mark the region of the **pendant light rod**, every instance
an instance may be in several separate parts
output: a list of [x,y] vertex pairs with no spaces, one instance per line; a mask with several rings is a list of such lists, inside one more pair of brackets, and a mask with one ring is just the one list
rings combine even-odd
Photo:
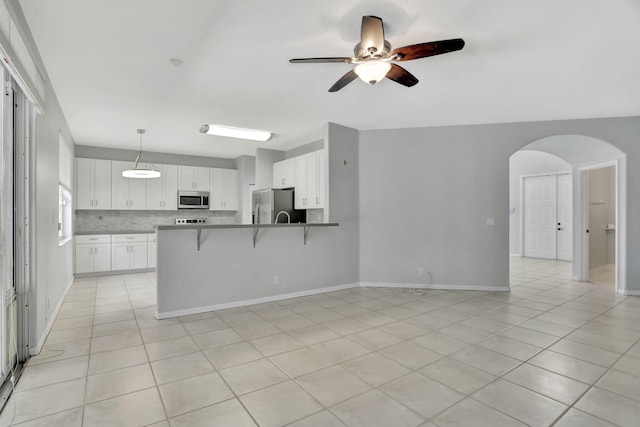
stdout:
[[139,150],[133,167],[134,168],[122,171],[122,176],[128,178],[157,178],[161,176],[160,170],[152,169],[138,169],[138,167],[142,152],[142,136],[146,133],[146,129],[137,129],[137,133],[140,135],[139,146]]

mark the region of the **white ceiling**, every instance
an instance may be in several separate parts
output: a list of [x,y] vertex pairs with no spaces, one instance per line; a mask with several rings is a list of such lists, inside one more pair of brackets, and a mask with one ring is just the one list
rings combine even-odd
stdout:
[[[143,150],[224,157],[253,154],[256,147],[285,149],[322,138],[324,124],[329,121],[361,129],[396,128],[640,115],[640,3],[636,0],[533,0],[364,1],[326,0],[313,2],[296,0],[19,0],[76,143],[83,145],[137,149],[137,128],[147,128]],[[357,80],[335,94],[326,90],[352,66],[345,64],[289,64],[288,59],[297,57],[350,56],[359,38],[361,16],[370,14],[383,17],[387,39],[396,47],[428,41],[460,37],[467,41],[463,51],[402,63],[421,83],[409,89],[386,79],[372,88]],[[265,144],[198,134],[198,129],[205,122],[273,131],[277,136]],[[179,58],[185,62],[177,68],[168,59]]]

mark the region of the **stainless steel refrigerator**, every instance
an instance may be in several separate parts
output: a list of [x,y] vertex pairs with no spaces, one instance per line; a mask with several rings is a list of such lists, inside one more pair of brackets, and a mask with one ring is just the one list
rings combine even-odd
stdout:
[[254,191],[252,194],[252,213],[253,223],[263,224],[286,223],[306,223],[306,210],[300,210],[294,209],[294,190],[268,189]]

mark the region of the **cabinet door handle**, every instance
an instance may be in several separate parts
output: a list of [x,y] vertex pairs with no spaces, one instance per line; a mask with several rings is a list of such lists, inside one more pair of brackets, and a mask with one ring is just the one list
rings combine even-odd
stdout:
[[98,201],[96,198],[95,203],[96,208],[98,205]]
[[282,178],[281,180],[281,184],[284,185],[285,183],[285,178]]
[[319,205],[319,197],[316,197],[316,205]]
[[127,246],[126,249],[127,253],[129,253],[129,246]]

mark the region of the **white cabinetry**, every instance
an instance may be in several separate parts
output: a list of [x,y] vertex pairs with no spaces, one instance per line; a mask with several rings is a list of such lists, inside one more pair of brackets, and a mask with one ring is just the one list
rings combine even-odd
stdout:
[[76,158],[76,209],[88,209],[92,210],[101,209],[111,209],[111,161],[94,159]]
[[195,191],[210,191],[210,169],[205,167],[182,166],[178,166],[178,190]]
[[157,268],[157,249],[156,234],[147,234],[147,268]]
[[124,234],[122,235],[112,235],[111,238],[112,270],[119,270],[142,269],[147,268],[148,259],[147,258],[147,234]]
[[146,179],[126,178],[122,176],[122,171],[130,169],[132,163],[120,161],[111,161],[111,182],[112,196],[111,209],[118,210],[142,210],[146,209]]
[[210,210],[227,211],[234,211],[238,209],[238,171],[231,169],[219,169],[215,168],[210,170],[211,174],[211,181]]
[[295,165],[294,158],[290,158],[279,162],[273,163],[273,175],[272,188],[276,189],[289,188],[294,187],[295,183]]
[[111,254],[110,247],[111,235],[86,235],[76,237],[75,271],[75,273],[86,273],[106,271],[111,270]]
[[324,161],[323,150],[310,153],[295,157],[295,202],[294,204],[296,209],[315,209],[324,207]]
[[161,178],[146,179],[146,209],[151,210],[177,210],[178,167],[174,165],[157,165],[157,169],[161,172]]

